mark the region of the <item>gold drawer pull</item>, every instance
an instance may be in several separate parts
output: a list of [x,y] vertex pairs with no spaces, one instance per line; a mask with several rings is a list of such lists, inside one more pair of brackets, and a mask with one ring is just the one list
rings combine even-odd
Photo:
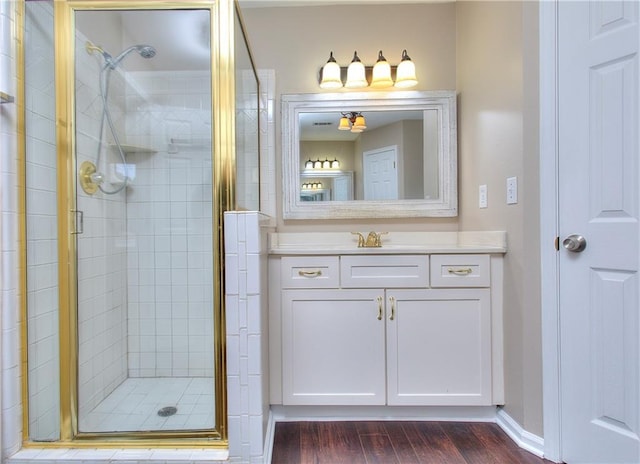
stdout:
[[299,270],[298,273],[301,277],[305,277],[310,278],[318,277],[322,275],[322,271],[318,269],[316,270]]
[[449,268],[448,271],[449,274],[453,274],[462,276],[471,274],[474,271],[470,268]]

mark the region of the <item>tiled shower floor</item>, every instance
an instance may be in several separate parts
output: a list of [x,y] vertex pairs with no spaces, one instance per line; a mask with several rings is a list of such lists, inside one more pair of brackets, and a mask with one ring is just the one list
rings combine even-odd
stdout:
[[[214,387],[212,378],[128,378],[85,417],[80,417],[79,426],[80,432],[108,432],[131,431],[175,430],[210,429],[214,427]],[[175,415],[164,417],[158,416],[158,411],[165,406],[178,407]]]

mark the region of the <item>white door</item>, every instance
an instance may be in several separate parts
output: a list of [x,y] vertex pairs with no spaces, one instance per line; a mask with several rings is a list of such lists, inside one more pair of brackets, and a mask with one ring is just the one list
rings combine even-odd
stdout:
[[397,146],[392,146],[363,152],[363,170],[364,192],[364,200],[398,200]]
[[347,174],[348,175],[342,175],[336,176],[333,180],[333,190],[334,194],[332,199],[338,201],[344,201],[353,200],[353,187],[352,176]]
[[[639,284],[638,268],[639,256],[639,122],[638,1],[612,1],[559,1],[558,19],[559,37],[559,109],[559,153],[560,315],[562,459],[569,463],[640,463],[639,428],[640,405]],[[573,234],[583,235],[587,244],[583,252],[569,251],[562,243]]]

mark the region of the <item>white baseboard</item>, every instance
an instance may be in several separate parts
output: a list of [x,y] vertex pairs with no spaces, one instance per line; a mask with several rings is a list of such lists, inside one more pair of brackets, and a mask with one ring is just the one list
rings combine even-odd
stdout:
[[544,457],[544,439],[523,429],[515,420],[506,413],[504,409],[498,408],[496,415],[496,423],[518,446],[526,450],[539,457]]
[[478,422],[496,422],[496,406],[464,406],[460,407],[442,406],[419,407],[397,406],[285,406],[271,405],[271,419],[276,422],[297,421],[341,421],[350,420],[354,421],[375,420],[407,420],[440,421]]

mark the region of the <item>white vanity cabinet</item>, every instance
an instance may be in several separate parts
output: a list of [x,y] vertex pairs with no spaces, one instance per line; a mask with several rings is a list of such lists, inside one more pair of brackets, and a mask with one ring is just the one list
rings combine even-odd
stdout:
[[[494,332],[501,326],[501,297],[491,293],[502,290],[492,287],[490,254],[339,254],[318,256],[287,256],[271,257],[271,275],[278,273],[279,291],[271,297],[275,332],[280,331],[279,343],[272,343],[272,375],[279,376],[272,380],[272,402],[285,405],[393,405],[483,406],[502,403],[502,335]],[[495,257],[495,275],[501,279],[501,257]]]
[[466,289],[387,290],[386,297],[391,310],[387,317],[386,351],[387,355],[387,405],[492,405],[491,384],[491,328],[490,297],[488,289]]
[[282,294],[282,348],[283,404],[298,405],[384,405],[386,400],[385,353],[385,329],[383,317],[378,318],[377,302],[380,292],[373,290],[300,289],[296,290],[284,290]]

